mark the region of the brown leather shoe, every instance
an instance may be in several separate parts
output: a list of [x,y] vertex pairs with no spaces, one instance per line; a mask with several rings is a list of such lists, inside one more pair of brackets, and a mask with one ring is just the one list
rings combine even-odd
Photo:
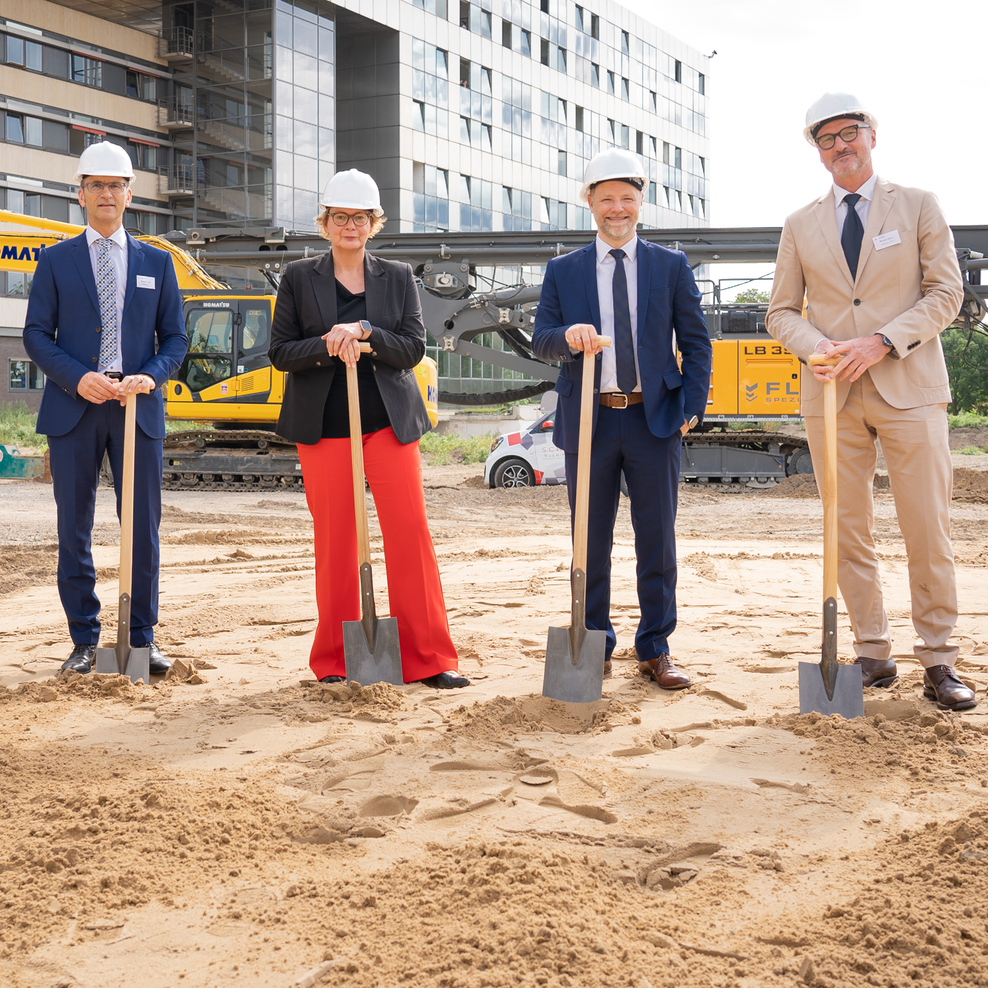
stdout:
[[924,670],[924,696],[931,700],[935,700],[939,709],[954,711],[970,709],[977,705],[976,694],[957,677],[952,667],[945,665],[932,666]]
[[898,678],[896,666],[894,659],[880,660],[859,656],[854,660],[854,664],[860,666],[862,671],[862,687],[875,687],[884,688],[889,686]]
[[668,654],[661,654],[657,658],[646,661],[639,661],[638,665],[640,674],[655,681],[660,688],[667,690],[676,690],[688,687],[691,683],[690,677],[674,665]]

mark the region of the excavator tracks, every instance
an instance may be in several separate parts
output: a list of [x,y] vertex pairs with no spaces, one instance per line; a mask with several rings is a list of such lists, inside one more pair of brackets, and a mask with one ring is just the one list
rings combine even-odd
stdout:
[[302,490],[303,483],[296,445],[271,432],[259,430],[216,430],[174,433],[165,438],[163,454],[163,488],[171,490],[245,490],[268,491],[280,489]]

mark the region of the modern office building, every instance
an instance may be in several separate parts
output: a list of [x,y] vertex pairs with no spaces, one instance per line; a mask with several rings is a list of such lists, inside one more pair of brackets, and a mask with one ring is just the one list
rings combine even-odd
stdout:
[[[128,225],[152,234],[193,227],[313,230],[320,191],[334,170],[356,166],[373,174],[381,188],[389,231],[591,229],[590,213],[576,200],[586,161],[609,144],[637,150],[650,171],[642,224],[648,227],[708,226],[707,59],[623,6],[601,0],[319,0],[0,0],[0,207],[56,219],[82,222],[72,182],[76,157],[90,141],[112,140],[128,150],[137,174]],[[0,272],[0,352],[5,374],[0,400],[31,395],[37,374],[9,353],[22,324],[26,275]]]

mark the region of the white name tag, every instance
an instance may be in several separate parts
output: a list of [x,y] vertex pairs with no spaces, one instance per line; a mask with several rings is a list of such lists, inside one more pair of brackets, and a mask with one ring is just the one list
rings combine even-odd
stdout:
[[894,230],[874,237],[873,240],[875,250],[881,250],[887,247],[901,243],[901,239],[898,231]]
[[155,289],[155,278],[151,276],[146,276],[136,275],[136,288],[152,289],[151,290]]

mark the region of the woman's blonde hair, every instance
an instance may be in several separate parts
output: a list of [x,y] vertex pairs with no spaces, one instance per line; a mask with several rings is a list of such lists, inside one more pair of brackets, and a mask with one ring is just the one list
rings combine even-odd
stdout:
[[[317,229],[320,236],[324,239],[330,240],[331,239],[328,233],[328,226],[332,212],[336,211],[336,207],[325,206],[316,218]],[[373,238],[384,226],[387,220],[387,216],[376,216],[368,209],[367,212],[370,217],[370,231],[368,239]]]

